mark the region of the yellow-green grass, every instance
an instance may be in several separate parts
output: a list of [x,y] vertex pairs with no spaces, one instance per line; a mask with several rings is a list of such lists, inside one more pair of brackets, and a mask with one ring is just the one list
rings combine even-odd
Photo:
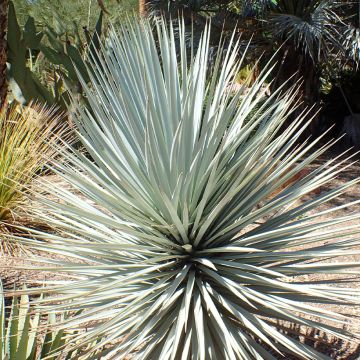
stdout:
[[53,109],[49,109],[36,105],[25,106],[18,106],[5,107],[0,113],[0,219],[2,232],[15,222],[21,221],[21,214],[26,214],[27,207],[29,203],[27,200],[28,189],[34,177],[38,176],[42,169],[53,154],[51,143],[57,138],[55,129],[59,127],[59,117]]

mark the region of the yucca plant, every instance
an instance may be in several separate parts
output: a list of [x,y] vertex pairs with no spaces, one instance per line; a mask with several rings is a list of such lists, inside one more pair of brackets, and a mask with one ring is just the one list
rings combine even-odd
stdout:
[[[21,239],[22,243],[61,257],[57,259],[40,258],[36,269],[71,275],[70,281],[49,286],[48,291],[56,293],[41,305],[54,311],[81,310],[79,314],[63,322],[64,329],[83,324],[89,331],[78,335],[74,349],[101,338],[93,350],[99,348],[104,359],[212,359],[273,359],[290,353],[305,359],[326,359],[322,355],[281,331],[275,323],[281,321],[325,331],[331,335],[351,338],[355,335],[341,329],[347,318],[316,304],[351,304],[359,302],[356,289],[336,286],[336,279],[325,284],[312,278],[295,281],[297,275],[358,273],[359,263],[330,261],[336,257],[358,254],[358,225],[346,226],[345,221],[360,219],[358,214],[329,218],[331,214],[349,204],[322,211],[316,209],[344,193],[357,179],[303,202],[295,202],[332,179],[347,166],[345,160],[330,160],[294,183],[289,181],[332,145],[318,146],[317,140],[298,143],[298,138],[310,121],[304,111],[296,118],[296,87],[282,94],[280,88],[264,101],[261,88],[272,68],[265,69],[247,94],[242,88],[234,95],[230,90],[241,65],[238,55],[239,44],[232,39],[225,52],[222,42],[214,64],[209,63],[209,28],[205,29],[196,51],[185,33],[184,25],[179,21],[179,37],[175,39],[173,26],[159,20],[154,24],[144,21],[139,24],[129,23],[117,31],[112,31],[100,56],[102,65],[92,68],[92,88],[83,83],[91,108],[90,112],[74,102],[78,135],[89,154],[84,154],[68,146],[57,149],[64,160],[54,162],[53,168],[74,190],[48,183],[47,190],[57,201],[38,195],[43,207],[35,208],[33,214],[59,231],[50,235],[37,230],[31,237]],[[291,113],[294,119],[288,127],[283,125]]]
[[[19,298],[15,296],[12,300],[11,310],[8,319],[6,319],[5,312],[5,307],[2,287],[0,284],[0,294],[1,298],[0,309],[0,360],[35,360],[42,359],[55,360],[55,356],[52,355],[57,349],[65,345],[66,339],[66,335],[63,330],[57,330],[55,326],[57,322],[56,315],[53,313],[44,316],[39,313],[35,313],[31,307],[28,295],[23,295]],[[67,355],[62,359],[70,359],[72,355]]]

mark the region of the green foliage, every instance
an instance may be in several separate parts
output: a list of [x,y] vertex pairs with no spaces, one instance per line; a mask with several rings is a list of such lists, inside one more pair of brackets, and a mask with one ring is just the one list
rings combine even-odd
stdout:
[[360,29],[351,25],[349,25],[343,35],[344,35],[343,40],[343,45],[348,56],[357,65],[356,69],[358,69],[358,66],[360,62]]
[[[294,354],[305,359],[327,358],[279,330],[274,323],[284,321],[321,330],[347,339],[354,336],[340,328],[348,319],[316,304],[358,304],[358,289],[339,287],[330,277],[327,285],[313,279],[293,281],[297,275],[358,273],[359,263],[335,261],[338,256],[358,254],[359,239],[350,236],[359,232],[358,226],[346,227],[345,221],[359,219],[358,213],[328,219],[342,206],[323,211],[309,212],[343,194],[356,180],[303,202],[294,203],[304,195],[329,182],[345,168],[342,162],[329,161],[295,183],[288,182],[332,145],[315,150],[316,141],[294,144],[307,126],[306,112],[299,115],[290,126],[284,127],[285,120],[296,108],[294,89],[281,95],[281,89],[274,93],[245,121],[262,99],[258,92],[272,69],[267,67],[246,94],[243,87],[234,97],[229,90],[242,64],[237,61],[239,42],[233,42],[225,54],[221,45],[213,69],[209,69],[209,27],[205,29],[198,48],[189,61],[187,44],[192,48],[181,21],[178,28],[180,40],[175,40],[173,27],[158,21],[153,34],[153,23],[127,24],[117,32],[110,32],[102,58],[102,67],[94,65],[92,88],[83,83],[92,111],[86,111],[74,100],[79,136],[91,157],[70,148],[58,148],[65,161],[56,161],[54,167],[73,190],[52,183],[44,188],[54,199],[38,197],[43,206],[33,210],[33,214],[59,231],[53,234],[34,232],[31,237],[16,240],[33,248],[64,256],[35,267],[39,270],[70,273],[78,278],[62,284],[50,286],[55,304],[43,307],[50,310],[69,308],[82,311],[63,324],[64,328],[89,324],[86,331],[70,349],[74,350],[101,338],[92,350],[104,348],[100,353],[108,359],[123,359],[131,353],[134,359],[244,359],[275,359],[273,353]],[[333,321],[341,326],[331,326],[327,321]]]
[[[75,22],[77,28],[81,29],[85,27],[89,30],[95,28],[98,19],[100,8],[97,0],[78,0],[74,1],[70,0],[55,1],[43,0],[27,1],[29,0],[13,0],[18,18],[21,25],[25,24],[29,15],[35,19],[37,25],[41,30],[51,23],[53,28],[59,19],[61,21],[61,25],[67,32],[72,31]],[[115,22],[123,20],[128,16],[138,11],[138,0],[104,0],[103,3],[108,14],[105,20],[106,25],[108,21]]]
[[165,0],[161,1],[157,0],[150,1],[156,6],[159,6],[159,3],[165,4],[167,3],[168,8],[183,7],[190,8],[195,11],[204,11],[208,12],[213,13],[224,10],[230,10],[242,13],[248,15],[252,14],[259,13],[267,6],[276,4],[277,0],[213,0],[183,0],[177,1],[173,3]]
[[[236,26],[247,44],[251,36],[253,46],[250,61],[258,59],[260,55],[265,53],[264,59],[270,59],[276,51],[278,67],[276,71],[278,80],[274,82],[274,87],[281,83],[297,72],[305,79],[303,93],[308,104],[318,101],[320,85],[320,77],[325,78],[327,83],[337,74],[341,75],[343,68],[358,69],[360,39],[359,22],[359,3],[348,0],[337,1],[321,0],[267,0],[251,1],[245,0],[231,1],[191,1],[190,4],[197,3],[192,7],[192,11],[200,11],[207,8],[205,3],[209,4],[209,12],[212,16],[214,26],[221,27],[225,22],[226,30]],[[181,1],[174,5],[170,4],[169,9],[181,6],[186,8],[190,2]]]
[[33,99],[39,100],[51,104],[53,103],[53,98],[45,86],[40,83],[33,74],[27,65],[27,53],[28,49],[39,50],[40,42],[43,36],[42,32],[37,34],[33,19],[29,18],[24,27],[22,32],[18,24],[13,4],[10,1],[9,5],[8,28],[7,44],[8,48],[8,61],[10,64],[9,78],[10,76],[10,87],[15,98],[19,101],[23,103]]
[[343,23],[337,12],[342,5],[338,1],[318,0],[279,0],[276,5],[272,6],[267,28],[271,33],[273,40],[291,42],[295,49],[299,49],[314,62],[318,64],[322,62],[329,62],[331,56],[344,57],[345,53],[340,40],[339,35],[344,27]]
[[[181,1],[168,5],[168,9],[178,9],[178,7],[190,7],[192,11],[204,13],[206,9],[214,18],[218,16],[227,22],[231,13],[237,13],[239,21],[234,25],[248,32],[255,42],[260,41],[274,43],[276,49],[284,43],[292,45],[293,49],[297,49],[306,56],[310,57],[314,63],[321,65],[332,60],[345,64],[350,59],[357,63],[359,50],[359,3],[348,0],[337,1],[321,0],[259,0],[255,1],[241,0],[229,0],[195,1]],[[247,25],[246,19],[255,20]],[[163,1],[153,1],[155,6]],[[275,49],[268,49],[273,53]]]
[[[90,54],[94,54],[98,45],[97,36],[101,37],[103,16],[102,11],[97,22],[94,34],[90,35],[87,30],[87,45],[82,40],[76,27],[75,36],[70,37],[59,18],[53,27],[48,24],[44,30],[39,32],[36,28],[34,18],[29,16],[22,31],[16,17],[14,5],[11,1],[9,7],[8,32],[8,61],[10,65],[9,77],[13,98],[22,103],[28,103],[33,100],[59,105],[65,109],[65,103],[69,101],[67,90],[77,92],[81,97],[82,91],[78,79],[77,70],[85,81],[89,80],[86,57]],[[36,63],[42,55],[50,65],[44,80],[52,85],[45,86],[40,80],[36,71]],[[46,36],[47,42],[43,41]]]
[[[26,294],[19,297],[13,296],[11,310],[8,320],[5,316],[5,307],[2,287],[0,284],[0,356],[0,360],[34,360],[43,359],[54,360],[58,358],[53,354],[66,344],[66,335],[63,330],[56,330],[55,327],[58,321],[54,313],[49,314],[44,317],[39,313],[34,313],[33,308],[30,304],[29,298]],[[73,358],[75,354],[69,355],[65,355],[64,360]]]

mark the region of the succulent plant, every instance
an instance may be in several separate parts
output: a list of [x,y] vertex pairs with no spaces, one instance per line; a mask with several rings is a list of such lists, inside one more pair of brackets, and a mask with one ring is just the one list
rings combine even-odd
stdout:
[[[37,360],[42,359],[53,360],[58,359],[52,354],[66,344],[66,335],[63,330],[54,328],[56,324],[61,319],[56,319],[56,315],[53,313],[46,315],[34,312],[28,296],[23,294],[21,297],[13,296],[10,314],[7,320],[5,314],[6,311],[4,301],[2,285],[0,285],[0,294],[1,298],[0,309],[0,360]],[[72,358],[76,354],[69,354],[62,358],[66,360]]]
[[[347,319],[346,315],[335,313],[317,304],[358,304],[357,289],[336,286],[336,281],[296,280],[298,275],[358,273],[359,263],[329,261],[340,256],[357,254],[359,225],[346,226],[346,221],[359,219],[358,213],[335,217],[335,212],[348,204],[322,211],[317,209],[345,192],[357,179],[314,197],[295,203],[302,197],[330,181],[346,168],[346,162],[331,160],[294,182],[290,181],[332,145],[318,146],[319,139],[297,142],[311,120],[305,111],[296,116],[296,86],[283,93],[280,87],[264,101],[262,86],[271,72],[271,66],[265,68],[249,90],[241,87],[235,95],[230,90],[242,63],[238,56],[239,43],[232,38],[225,52],[222,41],[213,67],[209,62],[209,27],[205,28],[197,48],[187,36],[183,22],[179,21],[176,38],[174,27],[161,20],[126,23],[120,29],[111,31],[100,57],[101,65],[95,63],[90,74],[91,88],[83,78],[81,82],[89,102],[90,112],[74,99],[75,117],[79,136],[88,154],[70,148],[58,147],[61,160],[55,161],[53,168],[72,189],[50,183],[46,187],[54,200],[38,195],[43,206],[33,210],[34,215],[59,231],[51,235],[39,231],[16,241],[66,258],[43,260],[35,269],[73,275],[68,282],[48,287],[57,294],[49,297],[42,307],[55,311],[71,308],[82,312],[63,323],[63,329],[82,324],[87,326],[87,332],[78,336],[73,350],[101,338],[91,350],[100,349],[104,359],[124,359],[131,355],[133,359],[244,359],[275,359],[277,355],[294,354],[304,359],[327,359],[322,354],[284,333],[276,325],[277,320],[317,329],[336,336],[352,338],[352,334],[341,328]],[[338,323],[340,327],[329,325],[328,320]]]
[[[88,46],[84,45],[78,35],[78,28],[75,29],[75,38],[73,43],[65,32],[61,20],[58,18],[53,28],[48,23],[43,31],[37,31],[33,17],[29,16],[23,30],[18,23],[13,3],[10,1],[9,5],[8,28],[8,53],[10,89],[14,99],[23,104],[27,104],[32,101],[38,101],[52,105],[56,103],[64,109],[69,100],[66,88],[83,95],[75,68],[79,71],[83,79],[89,79],[86,64],[88,64],[87,57],[95,53],[99,44],[98,38],[101,36],[103,15],[101,11],[93,36],[86,32]],[[36,63],[41,53],[49,63],[51,68],[47,72],[47,83],[43,84],[38,75],[28,63]],[[43,41],[45,35],[48,41]],[[50,77],[49,71],[54,73]]]

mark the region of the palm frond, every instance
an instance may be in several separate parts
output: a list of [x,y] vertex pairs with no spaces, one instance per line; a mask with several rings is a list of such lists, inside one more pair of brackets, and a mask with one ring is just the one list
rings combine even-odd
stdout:
[[347,48],[347,54],[351,60],[352,60],[358,65],[360,61],[360,29],[355,27],[351,25],[348,25],[343,35],[343,45],[346,50]]
[[344,50],[340,40],[342,36],[343,23],[336,10],[342,5],[338,1],[317,0],[305,0],[299,1],[287,0],[285,1],[279,1],[273,8],[269,21],[268,29],[275,37],[286,41],[290,40],[302,51],[307,55],[315,62],[321,59],[328,60],[329,54],[336,53]]

